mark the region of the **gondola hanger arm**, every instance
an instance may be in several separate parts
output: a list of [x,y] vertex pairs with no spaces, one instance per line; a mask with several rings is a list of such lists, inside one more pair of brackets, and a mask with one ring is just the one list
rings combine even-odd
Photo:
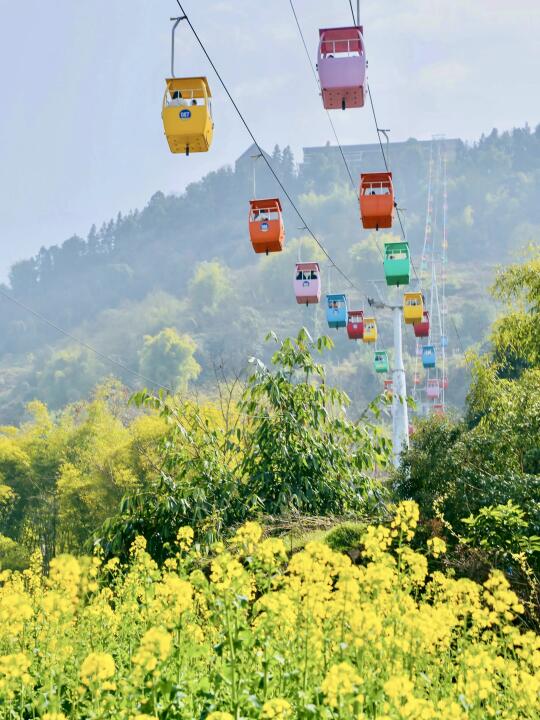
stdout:
[[180,22],[187,19],[185,15],[178,17],[174,17],[170,18],[171,22],[175,22],[172,28],[171,49],[171,77],[175,78],[174,66],[175,50],[175,35],[176,29]]

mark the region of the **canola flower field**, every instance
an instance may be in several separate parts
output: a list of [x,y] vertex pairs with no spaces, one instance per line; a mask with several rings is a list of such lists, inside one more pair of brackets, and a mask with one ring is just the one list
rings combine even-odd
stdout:
[[53,560],[47,577],[41,574],[39,556],[24,573],[4,572],[0,577],[0,717],[57,720],[68,718],[123,718],[130,720],[165,718],[213,720],[311,718],[445,720],[540,717],[540,639],[535,633],[518,628],[515,617],[524,610],[502,574],[494,572],[483,586],[464,579],[454,579],[438,571],[428,574],[427,556],[444,552],[444,542],[435,537],[422,554],[409,547],[418,521],[418,507],[407,501],[397,507],[392,525],[368,528],[363,539],[363,555],[359,564],[315,541],[289,559],[281,539],[263,537],[261,526],[248,522],[226,545],[216,544],[209,562],[199,556],[190,527],[179,530],[176,556],[159,569],[146,551],[143,537],[132,546],[130,564],[64,555]]

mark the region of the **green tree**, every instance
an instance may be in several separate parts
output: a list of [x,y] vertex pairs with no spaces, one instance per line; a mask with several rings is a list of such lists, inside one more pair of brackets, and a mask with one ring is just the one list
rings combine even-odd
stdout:
[[348,399],[344,393],[326,385],[323,367],[311,356],[333,346],[327,337],[314,342],[303,329],[296,338],[282,341],[269,368],[254,360],[255,369],[239,402],[233,401],[219,411],[212,403],[201,407],[160,392],[156,397],[143,392],[134,397],[135,404],[157,410],[170,429],[163,443],[160,471],[152,480],[128,493],[120,505],[118,514],[105,523],[96,538],[107,554],[126,555],[136,535],[145,535],[151,553],[159,560],[168,556],[178,528],[186,523],[193,526],[200,542],[212,542],[238,523],[261,514],[276,514],[292,512],[327,514],[372,508],[383,489],[375,479],[377,469],[388,465],[389,444],[382,430],[362,418],[355,423],[345,416]]
[[185,390],[189,382],[197,378],[201,370],[200,366],[194,358],[194,354],[197,348],[196,344],[190,336],[180,334],[173,328],[165,328],[154,336],[145,336],[143,347],[139,354],[139,365],[141,373],[163,386],[174,390]]
[[191,300],[194,307],[198,310],[206,310],[213,312],[231,295],[232,287],[229,278],[229,269],[218,261],[208,262],[205,261],[197,265],[194,274],[189,283],[189,291]]
[[250,377],[240,409],[253,418],[244,440],[246,448],[241,470],[250,490],[250,499],[270,514],[294,511],[311,514],[340,513],[364,506],[368,498],[373,496],[373,476],[375,467],[386,464],[388,445],[380,430],[366,422],[354,423],[347,418],[345,410],[350,401],[344,392],[326,385],[323,365],[314,361],[312,353],[331,348],[334,343],[325,336],[314,343],[304,328],[296,338],[282,341],[272,358],[273,369],[255,361],[255,373]]
[[105,373],[103,365],[93,352],[79,346],[73,345],[52,355],[41,370],[37,374],[37,393],[43,402],[55,409],[63,407],[87,395]]
[[501,271],[493,287],[493,292],[496,298],[504,303],[505,311],[494,327],[492,338],[495,361],[500,365],[499,373],[508,377],[516,377],[528,367],[540,366],[540,249],[531,247],[529,260],[522,264],[515,264]]

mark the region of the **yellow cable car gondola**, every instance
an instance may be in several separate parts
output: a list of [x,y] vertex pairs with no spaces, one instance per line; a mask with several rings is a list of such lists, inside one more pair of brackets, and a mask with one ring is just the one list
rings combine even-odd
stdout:
[[170,78],[166,80],[166,88],[163,103],[162,115],[165,135],[172,153],[184,153],[188,155],[192,152],[205,152],[209,150],[213,137],[213,122],[211,110],[211,93],[206,76],[193,78]]
[[206,77],[197,77],[179,78],[175,77],[174,66],[175,30],[182,18],[175,18],[175,23],[172,30],[171,77],[166,80],[166,87],[163,100],[162,115],[164,130],[170,149],[172,153],[184,153],[188,155],[192,152],[207,152],[212,144],[214,125],[212,116],[211,99],[211,91]]
[[373,343],[377,341],[378,336],[376,319],[372,317],[364,317],[363,339],[362,337],[364,343]]
[[422,321],[423,317],[424,307],[423,296],[422,292],[404,292],[403,316],[406,324],[413,324]]

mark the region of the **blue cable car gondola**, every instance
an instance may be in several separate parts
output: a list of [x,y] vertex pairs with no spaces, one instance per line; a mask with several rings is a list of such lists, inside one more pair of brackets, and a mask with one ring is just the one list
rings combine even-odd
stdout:
[[329,327],[337,329],[341,327],[346,327],[347,323],[347,314],[348,310],[347,305],[347,299],[345,294],[327,294],[327,319]]
[[422,363],[424,368],[435,368],[436,364],[436,356],[435,349],[433,345],[427,345],[422,348]]

